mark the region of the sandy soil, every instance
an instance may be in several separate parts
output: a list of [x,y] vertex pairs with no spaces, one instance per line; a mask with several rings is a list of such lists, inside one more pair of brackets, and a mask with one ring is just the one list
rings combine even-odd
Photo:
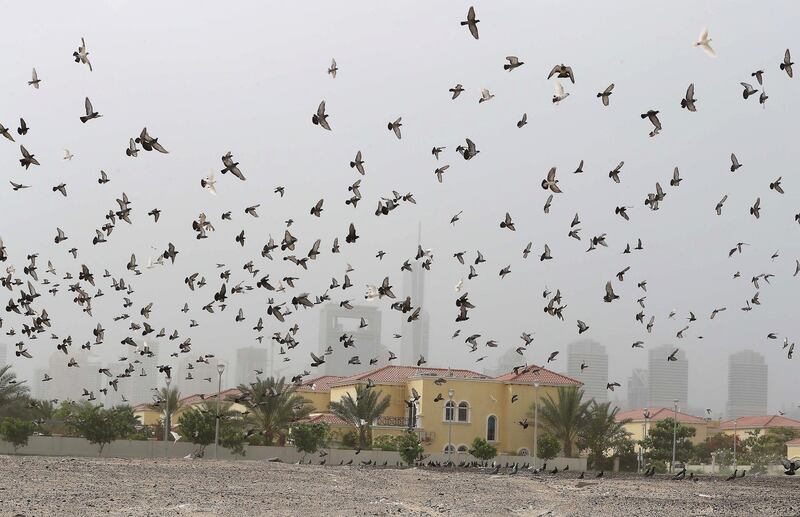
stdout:
[[179,460],[136,460],[0,456],[0,515],[48,516],[53,515],[85,516],[104,515],[127,516],[237,516],[398,515],[415,516],[448,514],[456,516],[483,515],[555,516],[576,515],[607,516],[636,515],[680,516],[693,515],[800,515],[800,477],[748,477],[731,482],[703,477],[700,482],[675,481],[665,478],[645,479],[633,476],[585,480],[582,486],[574,472],[537,476],[527,471],[514,475],[491,475],[488,470],[396,469],[356,466],[292,465],[252,461],[226,462]]

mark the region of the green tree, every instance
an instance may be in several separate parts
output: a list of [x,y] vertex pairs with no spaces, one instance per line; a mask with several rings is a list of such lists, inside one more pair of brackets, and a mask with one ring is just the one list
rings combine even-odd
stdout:
[[560,440],[551,434],[545,433],[537,438],[537,449],[536,453],[539,459],[546,461],[556,457],[561,450],[561,444]]
[[[542,399],[539,407],[540,419],[546,431],[552,434],[561,440],[564,457],[573,457],[573,445],[576,441],[580,430],[586,417],[586,413],[591,401],[582,402],[584,392],[574,387],[559,387],[556,401],[548,394],[546,398]],[[531,411],[531,416],[536,407],[532,406]]]
[[307,417],[310,413],[312,408],[309,400],[296,393],[296,386],[286,383],[284,378],[277,379],[272,376],[254,383],[238,385],[241,396],[228,398],[246,406],[250,412],[245,421],[260,430],[264,438],[264,445],[272,445],[276,438],[280,444],[285,443],[289,427],[294,422]]
[[605,460],[606,454],[610,452],[610,456],[618,456],[629,449],[630,435],[624,428],[624,424],[629,423],[630,419],[623,421],[617,421],[616,416],[619,410],[618,406],[611,408],[611,402],[599,404],[593,401],[588,409],[582,426],[578,433],[577,445],[580,449],[589,451],[588,464],[589,468],[600,469],[606,468]]
[[178,419],[178,424],[180,428],[180,434],[192,443],[198,446],[201,453],[203,452],[206,446],[214,442],[215,430],[215,412],[212,412],[193,407],[183,412]]
[[330,402],[330,410],[333,414],[350,423],[355,427],[358,434],[358,446],[364,448],[371,444],[371,428],[373,421],[383,414],[390,405],[390,396],[380,397],[382,392],[369,388],[364,384],[357,384],[356,389],[356,395],[355,400],[349,392],[337,402]]
[[412,465],[417,458],[421,455],[424,450],[418,435],[414,432],[407,429],[403,434],[395,438],[396,447],[401,457],[408,465]]
[[494,458],[497,454],[497,448],[489,443],[484,439],[480,437],[475,437],[471,445],[469,452],[474,457],[485,461]]
[[[705,441],[694,446],[690,461],[694,463],[711,463],[711,454],[723,449],[733,451],[734,436],[722,433],[718,433],[707,437]],[[741,441],[737,436],[737,447],[740,447]]]
[[[651,460],[658,470],[662,469],[665,464],[669,465],[672,459],[673,429],[674,420],[670,418],[658,421],[648,429],[648,436],[641,442],[646,451],[646,456]],[[675,430],[676,442],[676,461],[688,461],[693,452],[693,446],[690,439],[696,432],[694,428],[678,423]]]
[[[199,452],[203,453],[206,447],[214,442],[216,432],[217,410],[216,403],[206,402],[200,405],[191,407],[180,415],[178,422],[181,434],[190,442],[199,446]],[[241,414],[231,409],[231,403],[221,403],[219,410],[220,425],[219,438],[219,444],[223,447],[244,456],[244,449],[245,435],[242,428]]]
[[397,451],[397,437],[389,435],[381,435],[373,439],[372,444],[372,449],[378,449],[384,451]]
[[[164,387],[160,388],[155,396],[155,402],[148,404],[148,408],[161,412],[162,416],[159,428],[156,433],[156,438],[163,441],[165,421],[171,429],[174,425],[173,418],[177,411],[182,408],[181,399],[181,395],[177,386],[172,386],[168,388]],[[170,435],[167,432],[168,440]]]
[[78,435],[99,446],[99,452],[101,455],[104,447],[119,437],[118,433],[127,431],[122,420],[114,409],[105,409],[99,405],[95,406],[88,402],[72,405],[69,413],[65,418],[65,423],[76,431]]
[[11,417],[5,417],[0,423],[0,437],[5,441],[11,443],[16,453],[20,447],[27,446],[29,437],[34,433],[35,426],[32,422]]
[[750,472],[754,474],[759,473],[765,473],[768,465],[777,463],[786,456],[786,442],[795,438],[797,434],[792,428],[771,428],[762,433],[755,431],[748,434],[747,438],[741,442],[742,448],[741,457],[738,462],[741,463],[749,463],[751,466]]
[[291,428],[291,436],[297,450],[304,453],[304,459],[306,454],[315,453],[317,450],[326,446],[329,432],[329,425],[322,423],[309,424],[304,423],[302,424],[294,424]]
[[18,415],[21,409],[24,409],[24,404],[27,400],[29,389],[25,381],[18,381],[15,374],[12,370],[10,365],[4,365],[0,367],[0,417]]

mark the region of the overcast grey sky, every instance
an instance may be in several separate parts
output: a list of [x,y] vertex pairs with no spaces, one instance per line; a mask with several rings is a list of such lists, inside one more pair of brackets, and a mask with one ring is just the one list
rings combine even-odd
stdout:
[[[479,353],[493,360],[518,344],[521,331],[536,332],[526,360],[539,363],[577,337],[576,318],[592,327],[582,336],[600,341],[610,353],[609,378],[623,383],[633,367],[646,367],[647,351],[629,348],[639,338],[649,347],[671,342],[687,352],[690,365],[690,405],[723,409],[727,394],[727,354],[749,347],[766,355],[770,370],[770,411],[797,400],[796,367],[781,349],[782,338],[800,339],[797,305],[800,277],[791,278],[800,249],[800,183],[795,172],[799,82],[777,69],[786,48],[797,48],[798,3],[777,1],[766,8],[747,2],[476,2],[481,38],[476,42],[461,25],[470,2],[230,2],[130,2],[17,3],[4,8],[0,122],[13,131],[22,115],[32,129],[18,138],[42,163],[26,171],[18,166],[19,146],[0,138],[3,178],[34,186],[21,192],[0,188],[0,234],[20,277],[27,253],[39,252],[41,277],[50,258],[60,274],[89,264],[106,296],[96,300],[93,319],[80,312],[65,288],[53,299],[42,286],[36,307],[49,309],[57,333],[83,344],[99,320],[108,328],[106,343],[97,349],[103,361],[116,359],[129,322],[111,321],[123,308],[101,273],[106,268],[135,286],[133,314],[153,300],[155,325],[192,337],[193,351],[233,359],[234,349],[254,342],[251,327],[264,315],[267,335],[299,322],[301,345],[291,352],[298,369],[317,348],[317,311],[300,311],[284,326],[265,316],[265,290],[232,297],[228,311],[213,316],[199,311],[220,285],[214,263],[228,264],[233,283],[247,279],[241,267],[249,259],[272,278],[301,276],[297,291],[319,294],[352,263],[354,290],[330,292],[333,300],[361,298],[364,285],[389,276],[400,293],[400,264],[415,254],[418,222],[423,224],[423,247],[432,249],[436,260],[427,279],[426,307],[431,317],[431,366],[478,367],[461,340],[449,340],[455,328],[454,285],[462,276],[475,306],[461,334],[479,333],[502,346]],[[270,232],[279,241],[287,218],[293,218],[299,256],[321,237],[323,255],[305,272],[280,259],[270,263],[258,255]],[[91,246],[91,238],[124,190],[132,201],[134,225],[118,223],[107,245]],[[142,264],[172,241],[180,252],[175,264],[133,278],[124,268],[132,251]],[[217,174],[219,196],[210,196],[198,183],[231,150],[248,181]],[[171,153],[125,157],[126,142],[145,126]],[[577,84],[564,83],[570,98],[554,106],[548,72],[557,62],[573,66]],[[360,149],[367,168],[358,209],[344,205],[348,185],[361,177],[347,165]],[[414,193],[417,205],[405,203],[385,218],[373,216],[377,198],[393,191]],[[57,342],[42,338],[30,345],[34,360],[11,359],[25,376],[44,363]],[[765,69],[766,109],[754,98],[743,101],[740,84],[756,69]],[[541,209],[548,194],[539,185],[550,167],[558,166],[561,189],[548,216]],[[542,313],[544,287],[563,292],[565,323]],[[634,320],[642,279],[648,282],[646,314],[657,316],[652,335]],[[478,248],[487,258],[473,281],[451,255],[465,249],[470,261]],[[203,210],[218,229],[208,240],[195,241],[190,222]],[[764,272],[776,277],[761,289],[761,306],[747,313],[740,310],[756,291],[748,279]],[[607,305],[602,300],[605,282],[630,265],[624,283],[613,282],[620,299]],[[719,57],[713,59],[691,45],[707,25]],[[326,99],[332,133],[310,124],[320,100]],[[642,202],[658,180],[668,196],[653,213]],[[649,139],[650,124],[638,116],[649,109],[661,110],[662,134]],[[82,35],[86,38],[94,71],[71,60]],[[697,113],[683,111],[678,103],[690,82],[696,84]],[[385,345],[401,321],[383,299]],[[468,163],[453,151],[468,136],[482,153]],[[191,294],[182,280],[194,271],[205,275],[210,285]],[[85,95],[104,117],[81,125]],[[589,237],[607,232],[609,247],[586,253]],[[583,242],[566,237],[574,213],[580,213]],[[690,310],[699,317],[682,341],[674,338]],[[526,65],[508,74],[502,67],[505,55],[517,55]],[[188,330],[188,318],[177,311],[187,300],[201,326]],[[385,125],[402,115],[404,136],[399,142]],[[604,108],[595,94],[615,82],[610,107]],[[350,221],[362,237],[354,247],[343,243]],[[622,248],[642,237],[646,251],[622,256]],[[611,182],[607,172],[624,159],[621,185]],[[43,82],[40,91],[25,85],[33,65]],[[516,220],[516,233],[498,228],[506,211]],[[760,195],[763,215],[757,221],[747,211]],[[679,188],[668,187],[675,165],[685,179]],[[730,259],[727,251],[740,240],[752,245]],[[432,171],[444,163],[452,165],[439,185]],[[321,219],[308,215],[319,198],[326,199]],[[615,206],[630,206],[630,223],[613,214]],[[333,56],[341,69],[335,81],[325,73]],[[467,90],[453,102],[447,89],[460,82]],[[497,96],[488,103],[476,102],[483,86]],[[735,152],[744,167],[731,174],[729,153]],[[328,253],[334,236],[342,240],[342,255]],[[552,248],[553,261],[537,260],[546,242]],[[156,206],[164,212],[157,225],[145,214]],[[259,203],[259,219],[244,215],[244,207]],[[438,163],[429,153],[433,145],[447,146]],[[68,198],[50,190],[61,181],[67,183]],[[233,239],[243,229],[249,239],[243,250]],[[783,175],[783,197],[768,187]],[[534,255],[523,261],[520,251],[532,240]],[[723,216],[714,215],[714,206],[727,193]],[[24,322],[5,313],[4,329]],[[54,245],[56,225],[70,240]],[[729,307],[712,322],[707,318],[714,307]],[[248,319],[240,325],[232,321],[240,306]],[[99,169],[106,170],[112,182],[98,185]],[[283,200],[271,193],[276,184],[287,187]],[[508,264],[513,273],[501,281],[497,271]],[[233,222],[220,222],[220,213],[232,210]],[[71,246],[80,248],[78,261],[66,253]],[[584,175],[570,174],[584,158]],[[388,254],[381,263],[373,257],[380,248]],[[524,111],[530,124],[515,127]],[[465,211],[454,228],[449,217]],[[76,156],[62,161],[64,147]],[[2,337],[10,345],[23,337]],[[565,370],[563,357],[552,368]]]

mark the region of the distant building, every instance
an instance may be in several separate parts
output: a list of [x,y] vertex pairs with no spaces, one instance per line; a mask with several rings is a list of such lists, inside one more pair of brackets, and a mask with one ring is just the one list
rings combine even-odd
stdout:
[[[584,396],[586,400],[593,399],[598,403],[605,403],[608,399],[607,391],[608,375],[608,356],[603,346],[594,341],[586,340],[572,343],[567,346],[567,376],[580,380],[583,384]],[[587,367],[581,371],[581,364]]]
[[8,361],[8,348],[6,344],[4,343],[0,343],[0,367],[10,363],[6,362]]
[[235,372],[234,381],[236,386],[243,384],[247,385],[256,382],[257,374],[255,370],[260,370],[265,372],[259,376],[262,379],[270,375],[268,351],[264,348],[250,346],[237,349],[236,354]]
[[768,368],[763,355],[751,350],[745,350],[730,355],[728,363],[728,399],[726,412],[729,419],[734,419],[742,416],[755,415],[762,415],[767,414]]
[[131,362],[138,360],[139,362],[132,365],[137,369],[132,373],[130,378],[124,379],[126,386],[126,397],[131,405],[134,405],[152,401],[154,389],[158,387],[159,377],[157,365],[159,364],[159,352],[160,348],[159,343],[153,342],[146,342],[136,350],[135,357],[131,355]]
[[430,322],[429,313],[424,306],[425,278],[425,271],[420,263],[414,263],[411,271],[403,271],[403,298],[410,297],[413,307],[421,307],[419,319],[409,323],[406,317],[402,317],[401,326],[402,346],[399,360],[406,364],[415,364],[421,355],[428,359],[429,343],[429,328]]
[[678,423],[695,429],[695,435],[689,439],[694,445],[704,442],[709,434],[709,420],[680,411],[675,412],[674,406],[668,408],[662,407],[635,408],[627,411],[618,413],[615,418],[619,422],[629,420],[623,427],[630,434],[629,438],[638,443],[660,421],[668,419],[676,419]]
[[649,407],[673,407],[673,401],[677,398],[679,407],[688,407],[688,362],[684,350],[679,350],[676,355],[677,361],[667,361],[668,356],[677,348],[668,344],[656,348],[650,349],[648,353],[648,379]]
[[[386,348],[381,345],[381,312],[378,307],[357,305],[349,310],[341,307],[336,303],[327,303],[320,308],[319,339],[319,349],[318,354],[321,358],[329,346],[334,351],[330,354],[324,356],[325,362],[318,373],[328,375],[350,375],[355,372],[362,371],[365,365],[369,364],[369,359],[379,357],[385,361],[386,357]],[[352,337],[355,347],[344,348],[340,338],[345,334]],[[352,365],[347,362],[355,355],[359,356],[362,365]],[[367,325],[360,329],[360,321],[362,317]]]
[[[192,394],[216,394],[218,387],[219,376],[217,368],[218,362],[217,357],[209,358],[204,362],[202,361],[198,362],[196,358],[185,358],[181,360],[179,364],[177,377],[173,374],[172,386],[177,386],[182,396],[186,396]],[[222,376],[222,389],[226,389],[228,370],[227,364]],[[224,361],[218,361],[224,364]]]
[[751,433],[758,435],[770,429],[779,428],[788,428],[800,433],[800,420],[791,419],[781,415],[763,415],[759,416],[746,416],[721,422],[719,426],[719,432],[729,435],[735,434],[741,439],[745,439]]
[[[82,396],[84,389],[94,393],[96,398],[100,400],[102,395],[97,391],[100,387],[100,375],[98,371],[101,363],[93,360],[85,351],[72,349],[67,356],[58,350],[50,355],[47,368],[45,370],[52,379],[46,382],[40,382],[39,390],[42,394],[44,399],[53,399],[78,401],[85,400]],[[78,365],[74,367],[67,367],[70,358],[74,358]]]
[[648,371],[645,369],[633,369],[631,375],[628,379],[627,384],[627,409],[633,409],[646,407],[649,403]]

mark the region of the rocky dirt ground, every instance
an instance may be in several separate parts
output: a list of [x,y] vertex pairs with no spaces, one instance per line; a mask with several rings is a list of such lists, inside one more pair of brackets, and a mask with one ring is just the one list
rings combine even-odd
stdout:
[[396,469],[356,466],[292,465],[254,461],[218,462],[203,460],[141,460],[0,456],[0,516],[63,516],[245,516],[390,515],[423,516],[429,515],[610,516],[634,515],[683,516],[692,515],[783,516],[800,515],[800,477],[747,477],[730,482],[705,476],[700,482],[675,481],[665,478],[646,479],[629,475],[610,478],[578,480],[573,472],[536,476],[527,471],[514,475],[492,475],[488,470]]

